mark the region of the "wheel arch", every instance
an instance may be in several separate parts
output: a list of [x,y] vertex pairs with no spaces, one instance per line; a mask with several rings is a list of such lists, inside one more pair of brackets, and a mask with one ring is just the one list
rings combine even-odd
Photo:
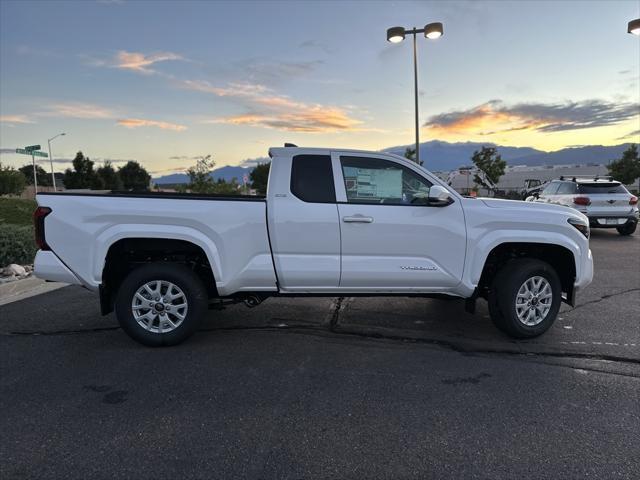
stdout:
[[199,276],[207,290],[210,298],[218,296],[215,280],[217,276],[209,256],[203,247],[192,241],[179,238],[132,236],[118,239],[110,244],[104,255],[100,275],[100,302],[102,315],[113,311],[114,300],[120,285],[129,273],[142,265],[153,263],[176,263],[187,265]]
[[546,262],[552,266],[560,278],[562,291],[565,295],[563,300],[572,304],[573,300],[574,285],[577,274],[575,254],[565,246],[551,243],[531,242],[505,242],[494,246],[487,254],[482,265],[476,290],[478,295],[486,298],[492,280],[503,265],[510,260],[518,258],[533,258]]

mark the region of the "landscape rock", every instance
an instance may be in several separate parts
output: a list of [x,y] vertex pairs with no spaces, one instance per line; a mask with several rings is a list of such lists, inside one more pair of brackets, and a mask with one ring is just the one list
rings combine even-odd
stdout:
[[27,276],[27,272],[25,268],[17,264],[11,264],[9,265],[3,269],[3,275],[6,276],[14,276],[14,275],[21,278]]

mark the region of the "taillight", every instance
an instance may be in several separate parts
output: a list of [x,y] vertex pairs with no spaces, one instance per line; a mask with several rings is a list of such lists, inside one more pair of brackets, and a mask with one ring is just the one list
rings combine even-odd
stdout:
[[45,231],[44,220],[47,215],[53,211],[48,207],[38,207],[34,212],[33,216],[35,235],[35,241],[39,248],[46,251],[50,250],[50,248],[47,244],[45,238]]
[[591,201],[589,197],[585,197],[579,196],[573,199],[573,203],[577,205],[583,206],[587,206],[591,204]]
[[632,196],[629,201],[629,205],[637,205],[638,201],[638,197],[634,196]]

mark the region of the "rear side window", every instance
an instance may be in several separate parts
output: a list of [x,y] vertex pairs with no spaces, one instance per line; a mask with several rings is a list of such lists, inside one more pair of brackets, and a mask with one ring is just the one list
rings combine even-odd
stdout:
[[625,193],[629,193],[625,187],[621,184],[617,183],[600,183],[598,184],[579,184],[578,189],[579,193],[586,194],[602,194]]
[[331,157],[327,155],[297,155],[292,158],[291,180],[290,187],[291,191],[298,199],[311,203],[335,203],[336,199],[334,181],[331,161]]
[[556,194],[560,195],[565,194],[573,194],[577,193],[576,184],[572,182],[562,182],[564,183],[560,183],[560,185],[556,193]]

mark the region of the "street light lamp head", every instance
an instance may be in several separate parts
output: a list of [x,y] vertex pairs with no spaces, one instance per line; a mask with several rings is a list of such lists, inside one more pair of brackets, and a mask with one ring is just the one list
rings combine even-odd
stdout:
[[387,41],[394,43],[398,43],[404,40],[405,36],[405,29],[402,27],[392,27],[387,30]]
[[638,36],[640,36],[640,18],[633,20],[628,23],[628,33]]
[[443,24],[440,22],[435,22],[426,25],[424,29],[424,34],[426,38],[431,39],[437,39],[443,35]]
[[63,132],[64,133],[59,134],[62,136],[65,136],[67,134]]

